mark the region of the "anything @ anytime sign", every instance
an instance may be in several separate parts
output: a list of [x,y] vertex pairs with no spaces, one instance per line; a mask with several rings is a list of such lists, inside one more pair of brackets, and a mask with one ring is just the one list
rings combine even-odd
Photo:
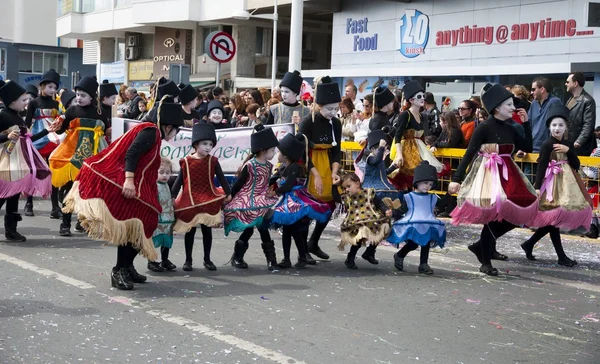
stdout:
[[[250,151],[250,136],[254,128],[230,128],[232,129],[216,130],[217,144],[210,154],[218,158],[220,164],[224,174],[235,174]],[[172,160],[173,173],[178,173],[179,169],[179,160],[195,152],[191,145],[192,132],[190,128],[181,128],[174,140],[170,141],[162,141],[161,152],[161,156]],[[294,133],[294,128],[293,124],[281,124],[271,126],[277,137],[280,141],[287,133]],[[129,130],[139,123],[138,121],[118,118],[113,118],[113,123],[125,122],[124,128],[125,132]],[[271,161],[275,165],[278,157],[276,155]],[[120,135],[112,135],[113,141]]]

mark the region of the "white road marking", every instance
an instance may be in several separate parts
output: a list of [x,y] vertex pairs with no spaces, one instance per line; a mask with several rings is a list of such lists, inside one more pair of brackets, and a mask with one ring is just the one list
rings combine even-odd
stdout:
[[42,275],[49,278],[53,278],[70,285],[82,289],[91,289],[96,287],[86,282],[81,281],[64,275],[44,268],[42,268],[30,263],[7,255],[0,253],[0,261],[4,261],[10,263],[19,267]]
[[[111,296],[97,291],[96,293],[106,298],[112,303],[118,303],[126,306],[143,310],[149,315],[167,322],[181,326],[193,331],[248,352],[267,360],[281,364],[306,364],[305,362],[292,358],[278,352],[250,342],[232,335],[225,334],[219,331],[181,316],[172,315],[164,311],[151,309],[151,306],[124,296]],[[53,278],[72,286],[82,289],[90,289],[96,287],[90,284],[35,265],[31,263],[0,253],[0,261],[4,261],[15,265],[19,267],[42,275],[49,278]]]

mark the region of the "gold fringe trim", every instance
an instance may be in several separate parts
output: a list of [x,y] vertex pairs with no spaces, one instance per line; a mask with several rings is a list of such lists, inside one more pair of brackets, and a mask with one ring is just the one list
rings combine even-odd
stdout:
[[383,240],[387,237],[391,230],[390,223],[385,223],[381,225],[381,226],[377,234],[373,234],[369,228],[365,226],[360,227],[358,233],[354,236],[346,232],[342,232],[340,244],[339,242],[338,247],[339,251],[344,251],[345,245],[356,245],[362,241],[363,239],[373,245],[377,245]]
[[113,217],[104,201],[98,198],[86,200],[82,199],[79,193],[79,181],[76,181],[68,194],[64,200],[65,206],[62,211],[67,213],[78,212],[78,216],[84,229],[88,232],[88,236],[93,239],[106,241],[115,245],[126,245],[130,243],[146,258],[153,261],[158,258],[152,239],[145,237],[144,225],[140,219],[131,219],[123,221],[118,220]]
[[198,226],[201,224],[211,227],[217,227],[221,226],[223,222],[222,217],[222,211],[220,211],[214,215],[210,215],[206,213],[202,213],[198,214],[189,222],[184,222],[183,220],[177,219],[173,228],[173,231],[179,233],[185,233],[189,232],[193,228]]
[[80,170],[71,163],[67,163],[66,165],[60,168],[56,169],[51,168],[52,178],[52,185],[55,187],[62,187],[68,183],[76,180]]

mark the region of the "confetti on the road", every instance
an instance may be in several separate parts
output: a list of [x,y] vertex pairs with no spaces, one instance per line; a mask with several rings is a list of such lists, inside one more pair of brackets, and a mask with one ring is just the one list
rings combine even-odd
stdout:
[[468,303],[472,303],[478,305],[480,304],[480,300],[466,299],[467,304]]
[[264,296],[260,296],[261,299],[264,300],[270,300]]

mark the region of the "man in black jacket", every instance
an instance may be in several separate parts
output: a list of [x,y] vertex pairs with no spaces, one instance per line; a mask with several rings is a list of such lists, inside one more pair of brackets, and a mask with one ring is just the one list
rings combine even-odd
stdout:
[[577,155],[582,156],[589,156],[597,145],[594,130],[596,122],[596,104],[594,98],[587,93],[583,88],[585,83],[585,77],[583,73],[579,72],[575,72],[569,75],[565,84],[568,92],[572,94],[566,105],[570,109],[569,118],[570,122],[568,135],[571,142],[573,142]]
[[434,136],[439,137],[442,131],[440,120],[440,112],[437,107],[434,96],[431,92],[425,92],[425,105],[424,103],[425,110],[425,114],[427,117],[429,133]]
[[125,91],[125,95],[130,101],[129,105],[127,109],[123,114],[123,117],[129,119],[136,119],[141,113],[138,106],[139,101],[144,100],[138,94],[136,88],[130,87]]

